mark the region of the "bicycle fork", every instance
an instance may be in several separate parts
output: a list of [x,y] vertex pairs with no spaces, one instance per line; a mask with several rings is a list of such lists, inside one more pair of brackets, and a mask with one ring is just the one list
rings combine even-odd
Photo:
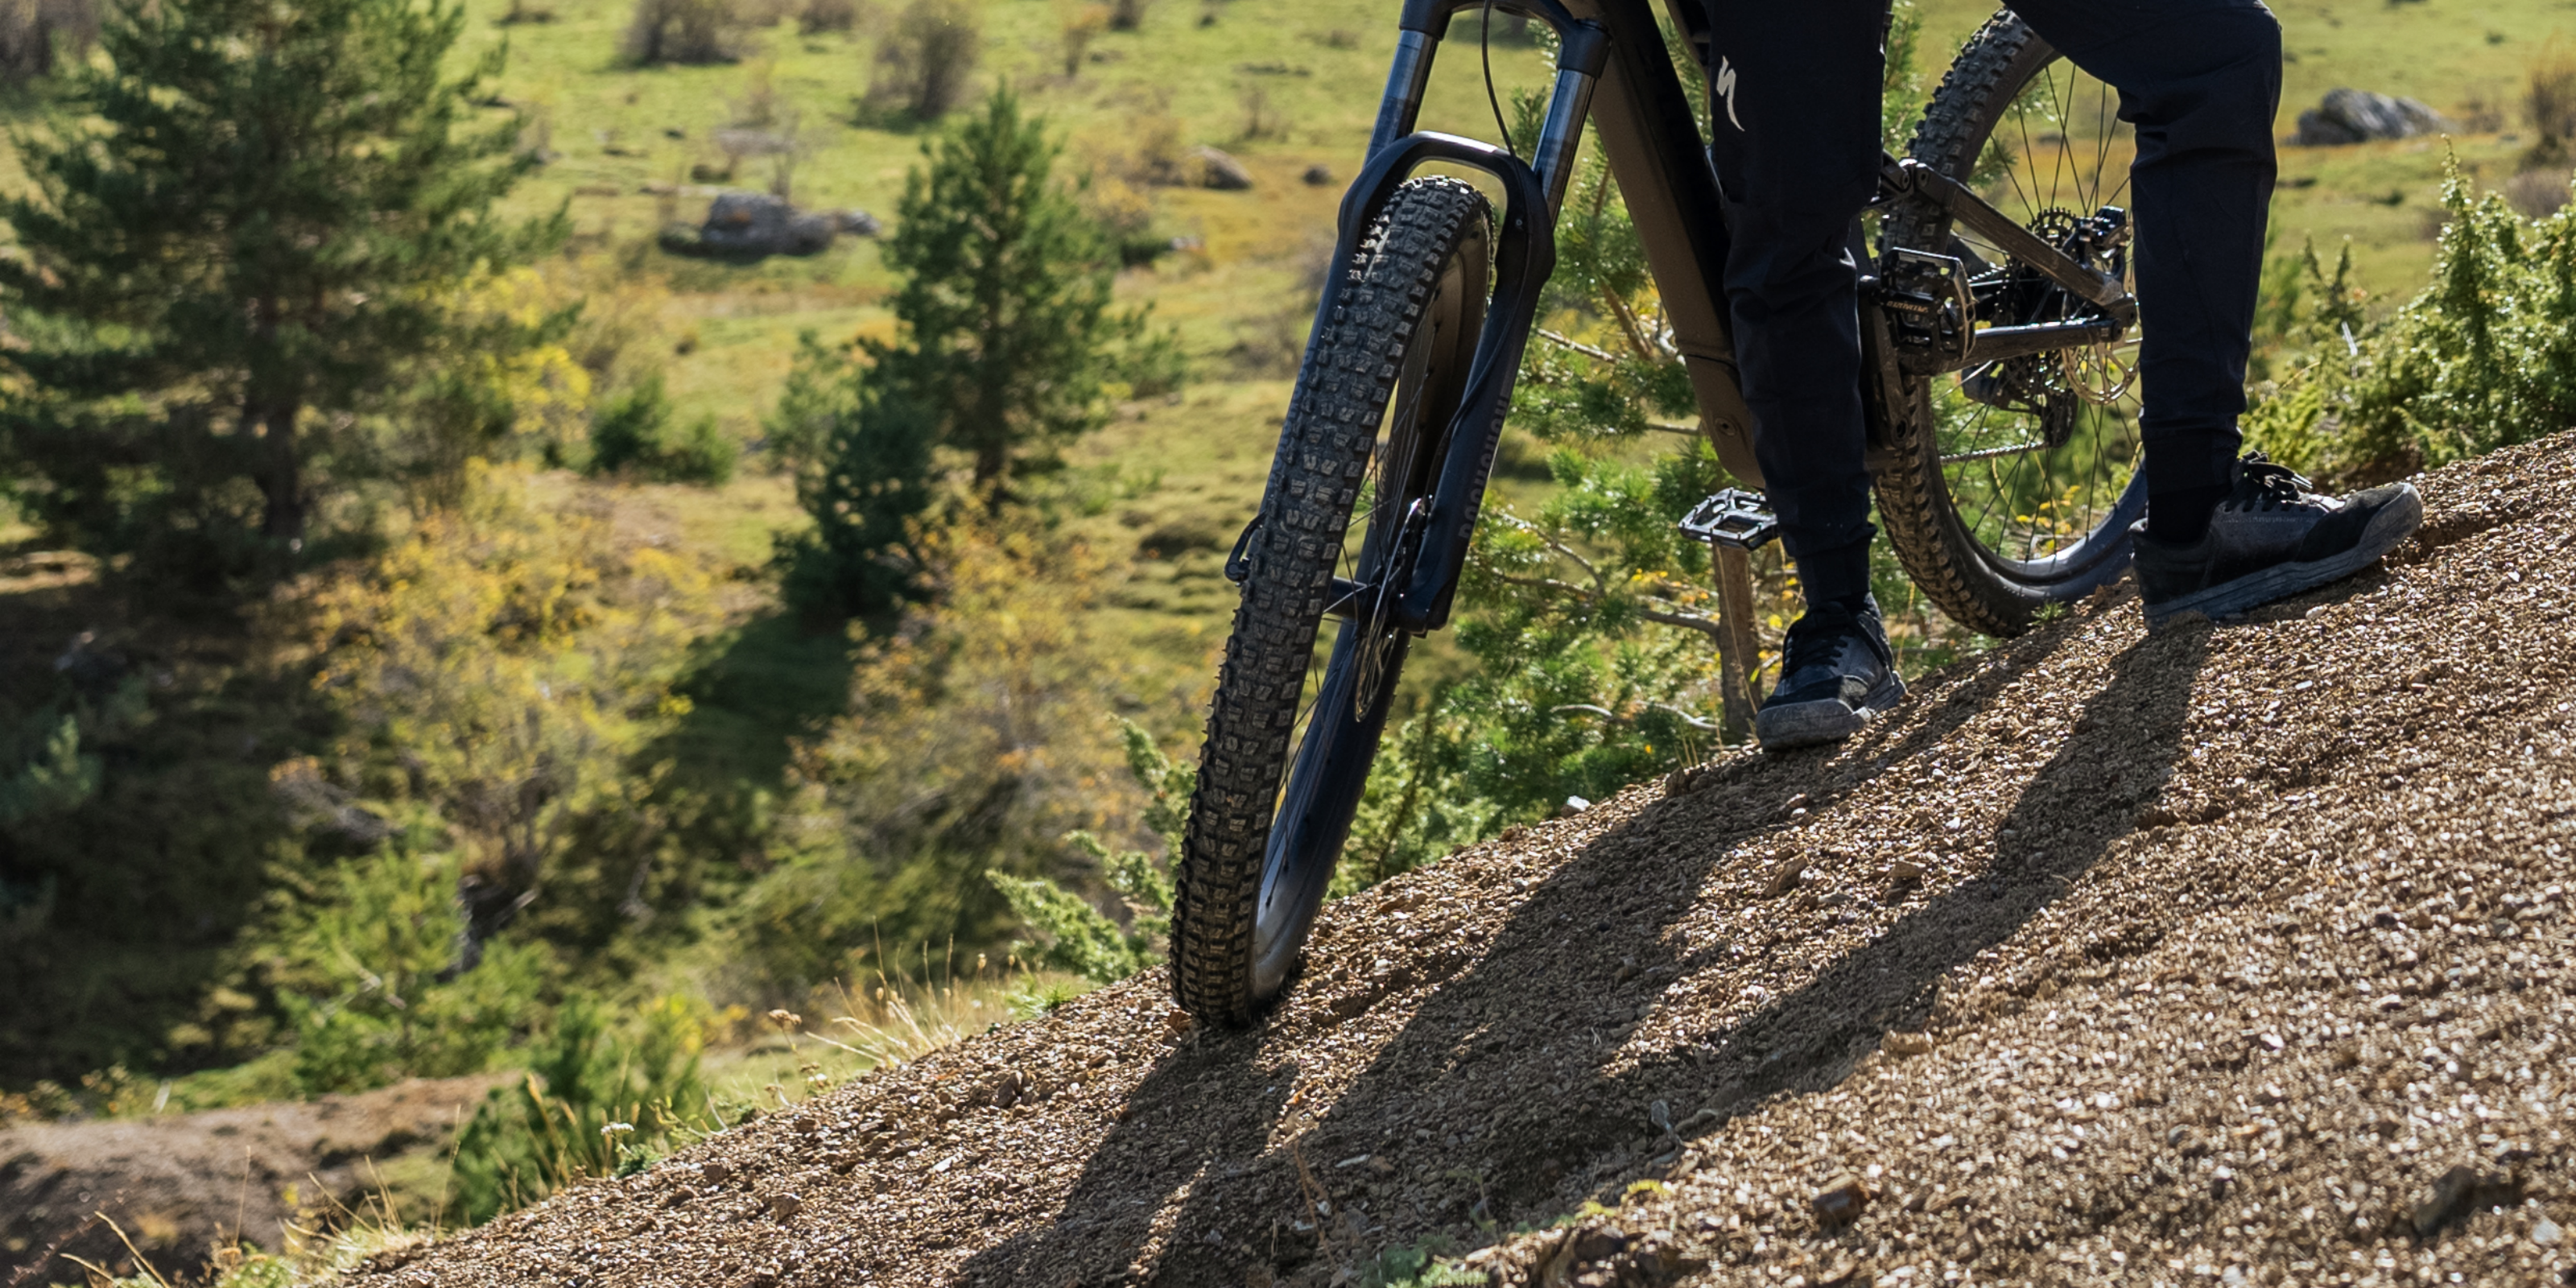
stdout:
[[[1428,163],[1450,163],[1493,175],[1505,191],[1491,295],[1458,411],[1441,438],[1442,452],[1427,516],[1403,527],[1402,539],[1413,548],[1392,551],[1379,563],[1400,586],[1336,585],[1329,597],[1335,617],[1368,612],[1381,624],[1417,635],[1445,626],[1465,563],[1537,306],[1555,263],[1554,224],[1568,186],[1591,99],[1608,55],[1609,39],[1599,24],[1576,18],[1555,0],[1510,0],[1495,7],[1526,11],[1553,26],[1560,38],[1559,67],[1532,160],[1472,138],[1415,129],[1439,42],[1451,16],[1482,0],[1407,0],[1401,20],[1399,40],[1366,160],[1339,209],[1336,245],[1308,352],[1333,326],[1360,244],[1398,188]],[[1264,523],[1257,517],[1228,562],[1230,576],[1249,568],[1243,554]]]

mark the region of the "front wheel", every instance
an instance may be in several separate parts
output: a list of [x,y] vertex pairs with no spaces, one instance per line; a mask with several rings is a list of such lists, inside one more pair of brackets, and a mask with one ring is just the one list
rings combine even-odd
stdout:
[[[1954,621],[1990,635],[2018,635],[2042,605],[2075,599],[2122,574],[2132,555],[2129,528],[2146,509],[2137,415],[2144,392],[2136,363],[2140,327],[2132,326],[2119,341],[2034,354],[1907,383],[1916,424],[1926,427],[1897,464],[1876,479],[1880,515],[1909,577]],[[2134,129],[2119,119],[2117,91],[2066,61],[2018,17],[2003,12],[1972,37],[1935,93],[1910,149],[1914,159],[1972,187],[2025,228],[2116,276],[2129,274],[2126,235],[2100,235],[2124,226]],[[1891,208],[1884,224],[1887,245],[1956,259],[1978,324],[2013,326],[2074,320],[2082,303],[1928,201]]]
[[[1493,217],[1482,195],[1458,180],[1424,177],[1401,186],[1353,258],[1335,310],[1308,347],[1259,517],[1243,558],[1243,591],[1216,688],[1177,876],[1170,956],[1175,998],[1193,1016],[1246,1025],[1279,993],[1292,975],[1357,810],[1411,638],[1388,622],[1378,591],[1408,571],[1449,426],[1461,402],[1487,301]],[[1328,644],[1320,628],[1328,616],[1338,623]]]

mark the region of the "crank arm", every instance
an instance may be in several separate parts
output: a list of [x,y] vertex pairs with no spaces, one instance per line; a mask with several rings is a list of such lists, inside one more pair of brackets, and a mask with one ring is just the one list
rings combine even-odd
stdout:
[[1899,363],[1909,373],[1921,376],[1974,368],[1996,361],[2084,345],[2119,341],[2127,332],[2127,327],[2115,320],[2088,321],[1988,328],[1976,332],[1966,354],[1954,360],[1939,354],[1900,352]]
[[1982,234],[2004,252],[2099,307],[2123,324],[2135,320],[2136,302],[2120,281],[2084,266],[2047,241],[2035,235],[1961,183],[1915,159],[1888,160],[1882,169],[1881,186],[1883,195],[1916,197],[1936,202],[1960,222]]

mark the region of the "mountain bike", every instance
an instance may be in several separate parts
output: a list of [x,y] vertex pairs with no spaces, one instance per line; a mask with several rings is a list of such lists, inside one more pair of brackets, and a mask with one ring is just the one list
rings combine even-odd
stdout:
[[[1261,504],[1224,563],[1241,596],[1215,693],[1177,879],[1170,954],[1176,1001],[1196,1017],[1249,1024],[1290,981],[1357,810],[1412,640],[1447,623],[1555,248],[1553,229],[1588,121],[1638,233],[1706,433],[1729,472],[1759,487],[1720,280],[1727,250],[1716,179],[1679,66],[1709,76],[1708,14],[1696,0],[1668,0],[1669,38],[1647,0],[1492,0],[1492,8],[1544,23],[1557,37],[1556,71],[1532,153],[1415,127],[1435,57],[1452,19],[1484,0],[1409,0],[1365,162],[1339,207],[1339,238]],[[2112,90],[2064,61],[2020,20],[2004,12],[1968,41],[1930,101],[1906,157],[1884,160],[1874,254],[1862,278],[1863,393],[1879,516],[1903,568],[1951,619],[1990,635],[2018,634],[2040,606],[2085,595],[2127,568],[2129,525],[2144,513],[2133,355],[2142,328],[2130,285],[2125,187],[2134,144]],[[1703,532],[1742,546],[1766,535],[1757,506],[1722,493]],[[1475,184],[1422,170],[1434,164],[1481,174],[1500,195],[1500,210]]]

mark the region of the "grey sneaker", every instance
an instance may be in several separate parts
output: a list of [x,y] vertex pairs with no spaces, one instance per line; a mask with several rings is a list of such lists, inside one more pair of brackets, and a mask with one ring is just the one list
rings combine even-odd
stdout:
[[1852,612],[1830,604],[1813,606],[1787,631],[1781,684],[1756,714],[1756,736],[1764,750],[1775,751],[1838,742],[1859,731],[1871,718],[1897,704],[1906,690],[1896,671],[1875,598],[1864,597],[1859,611]]
[[2189,611],[2219,619],[2349,576],[2376,561],[2421,525],[2423,502],[2410,483],[2389,484],[2336,498],[2315,493],[2307,480],[2254,452],[2236,464],[2231,492],[2219,505],[2202,540],[2188,546],[2174,546],[2149,538],[2143,519],[2135,527],[2135,567],[2145,615],[2151,628]]

